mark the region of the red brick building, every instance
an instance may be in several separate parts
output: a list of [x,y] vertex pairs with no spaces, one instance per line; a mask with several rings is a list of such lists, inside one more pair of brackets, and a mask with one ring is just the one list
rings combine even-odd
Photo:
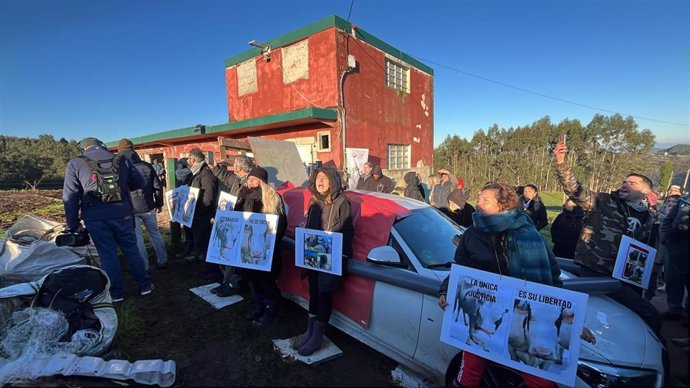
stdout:
[[140,153],[148,158],[179,158],[195,147],[200,147],[216,160],[231,156],[246,146],[245,139],[250,136],[295,141],[304,163],[333,162],[342,169],[345,148],[368,148],[371,162],[377,163],[393,177],[414,168],[426,176],[433,162],[433,70],[410,56],[375,37],[358,27],[336,16],[329,17],[248,50],[225,61],[225,76],[228,104],[228,123],[177,129],[131,139]]

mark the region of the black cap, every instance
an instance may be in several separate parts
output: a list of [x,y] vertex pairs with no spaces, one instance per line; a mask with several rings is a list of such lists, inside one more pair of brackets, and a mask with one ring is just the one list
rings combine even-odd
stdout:
[[268,174],[266,170],[260,167],[256,166],[254,167],[253,167],[248,175],[249,176],[253,176],[260,179],[261,180],[265,183],[267,183],[268,178]]

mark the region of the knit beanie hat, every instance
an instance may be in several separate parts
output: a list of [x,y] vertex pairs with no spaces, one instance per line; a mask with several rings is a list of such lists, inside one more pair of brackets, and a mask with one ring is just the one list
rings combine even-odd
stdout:
[[127,150],[134,150],[134,146],[133,142],[128,139],[124,138],[118,142],[117,148],[118,152],[121,152]]
[[268,178],[268,174],[266,170],[260,167],[256,166],[254,167],[253,167],[248,175],[249,176],[253,176],[261,180],[265,183],[267,183]]

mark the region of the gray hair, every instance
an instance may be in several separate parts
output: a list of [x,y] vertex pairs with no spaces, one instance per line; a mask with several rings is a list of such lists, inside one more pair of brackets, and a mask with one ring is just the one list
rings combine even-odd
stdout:
[[250,158],[246,156],[241,155],[236,157],[234,162],[236,166],[245,171],[249,173],[253,167],[253,164]]

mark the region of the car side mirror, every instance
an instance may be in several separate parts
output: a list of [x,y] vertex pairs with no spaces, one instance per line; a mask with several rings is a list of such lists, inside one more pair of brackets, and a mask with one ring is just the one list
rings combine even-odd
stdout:
[[367,256],[367,261],[377,264],[389,266],[400,267],[406,268],[408,266],[402,262],[398,253],[393,247],[387,246],[381,246],[372,249]]

